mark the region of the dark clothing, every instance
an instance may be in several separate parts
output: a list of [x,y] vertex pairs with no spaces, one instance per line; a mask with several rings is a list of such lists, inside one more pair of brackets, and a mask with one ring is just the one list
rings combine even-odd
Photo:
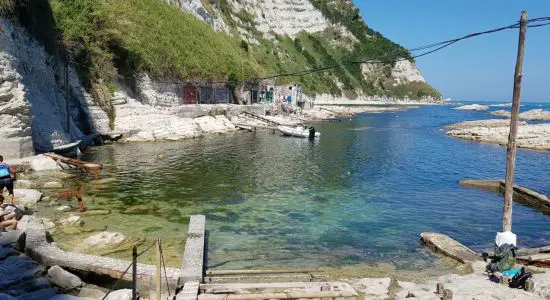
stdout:
[[7,189],[9,194],[12,195],[13,193],[14,188],[13,181],[11,177],[7,177],[9,178],[0,178],[0,194],[1,192],[5,188]]

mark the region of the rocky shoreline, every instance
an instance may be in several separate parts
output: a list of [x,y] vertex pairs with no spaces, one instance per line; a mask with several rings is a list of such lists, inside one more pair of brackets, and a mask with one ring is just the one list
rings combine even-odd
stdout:
[[[509,128],[510,121],[501,119],[492,119],[488,120],[468,121],[448,126],[446,133],[447,135],[463,139],[477,141],[485,143],[496,144],[506,146],[508,142]],[[550,150],[550,123],[540,124],[529,124],[526,122],[520,122],[518,129],[517,147],[535,150]]]

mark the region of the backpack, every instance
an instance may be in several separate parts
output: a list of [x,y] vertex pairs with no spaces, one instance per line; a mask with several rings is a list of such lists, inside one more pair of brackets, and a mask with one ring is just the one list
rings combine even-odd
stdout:
[[498,271],[499,272],[512,269],[516,263],[516,252],[515,254],[516,247],[510,244],[504,244],[499,247],[495,247],[494,257],[493,255],[491,262],[487,266],[487,270],[493,273]]
[[520,272],[513,276],[511,280],[509,282],[509,287],[512,288],[525,289],[526,282],[534,275],[531,273],[526,271],[525,267],[523,267]]

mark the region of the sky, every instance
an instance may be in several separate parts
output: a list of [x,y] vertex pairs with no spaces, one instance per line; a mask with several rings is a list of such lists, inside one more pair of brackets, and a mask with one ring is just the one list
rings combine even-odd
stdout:
[[[431,0],[354,0],[368,26],[408,49],[458,37],[471,33],[509,25],[519,21],[521,10],[527,10],[529,19],[550,16],[550,0],[457,0],[453,1]],[[519,29],[513,29],[462,41],[436,53],[417,59],[417,65],[429,83],[444,95],[458,101],[510,101],[513,93],[513,83],[517,52]],[[550,102],[550,26],[527,29],[524,64],[521,101],[537,101]]]

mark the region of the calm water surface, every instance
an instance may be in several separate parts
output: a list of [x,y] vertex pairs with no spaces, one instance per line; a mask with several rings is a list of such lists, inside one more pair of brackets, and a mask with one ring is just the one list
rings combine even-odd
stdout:
[[[253,268],[295,266],[335,266],[364,263],[391,263],[401,269],[428,268],[435,258],[419,244],[419,233],[427,231],[443,232],[474,248],[490,248],[496,232],[501,228],[502,198],[496,194],[461,187],[457,181],[462,178],[504,178],[506,148],[460,140],[445,136],[440,127],[460,121],[489,118],[486,112],[455,111],[448,107],[425,107],[404,112],[360,115],[349,122],[315,124],[322,137],[314,142],[302,139],[281,137],[268,132],[228,134],[178,142],[120,144],[95,148],[85,154],[84,159],[109,164],[103,176],[116,178],[117,182],[94,194],[92,204],[109,207],[114,213],[100,217],[109,231],[178,240],[172,245],[181,251],[189,215],[206,214],[209,235],[208,263],[211,268]],[[513,212],[513,230],[518,234],[520,246],[537,246],[550,244],[550,218],[530,208],[515,204]],[[517,182],[550,195],[550,153],[519,150],[517,157]],[[150,204],[153,209],[144,215],[126,215],[115,213],[136,204]]]

